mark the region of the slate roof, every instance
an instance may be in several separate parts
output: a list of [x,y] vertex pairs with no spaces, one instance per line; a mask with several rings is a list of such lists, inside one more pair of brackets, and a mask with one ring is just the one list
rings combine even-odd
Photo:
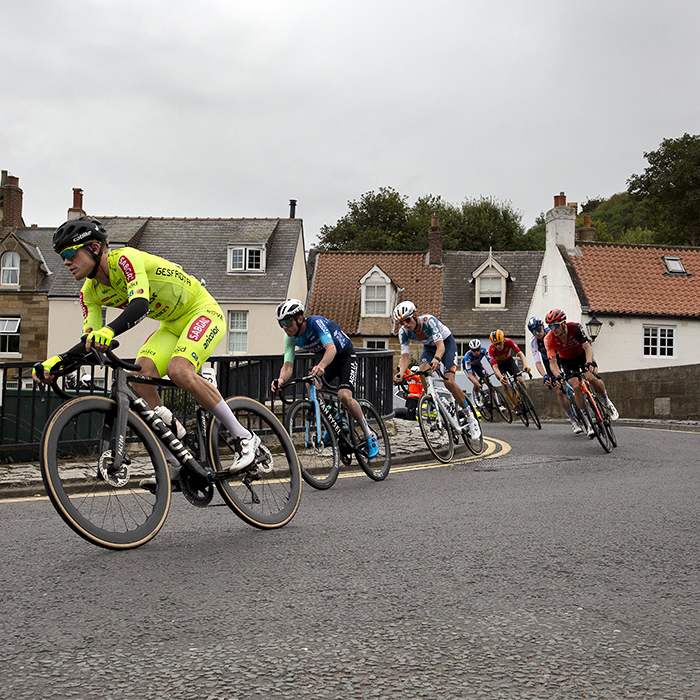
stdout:
[[455,338],[484,337],[497,328],[503,330],[506,336],[522,339],[527,316],[544,255],[544,251],[493,251],[493,259],[509,272],[509,277],[506,282],[506,307],[502,309],[475,309],[475,283],[470,281],[472,274],[489,256],[489,251],[443,251],[444,273],[444,287],[442,303],[441,319],[451,330]]
[[[183,219],[161,218],[97,217],[104,223],[111,242],[131,245],[146,252],[158,255],[182,266],[185,272],[205,281],[208,290],[221,303],[236,301],[281,301],[286,297],[296,249],[303,232],[301,219]],[[227,274],[227,251],[230,244],[236,245],[255,244],[267,244],[266,274]],[[59,266],[49,296],[76,296],[81,287],[63,267]]]
[[[560,251],[568,268],[582,304],[588,306],[591,312],[603,314],[623,314],[659,316],[700,317],[700,248],[653,245],[631,245],[596,242],[579,242],[575,253],[569,253],[560,246]],[[663,256],[680,258],[688,276],[669,274]]]
[[410,300],[415,303],[420,313],[430,313],[439,317],[442,302],[443,270],[442,266],[426,266],[426,252],[318,252],[308,306],[308,312],[320,314],[335,321],[347,334],[357,334],[360,320],[361,294],[360,280],[376,265],[388,276],[397,287],[403,290],[397,301]]

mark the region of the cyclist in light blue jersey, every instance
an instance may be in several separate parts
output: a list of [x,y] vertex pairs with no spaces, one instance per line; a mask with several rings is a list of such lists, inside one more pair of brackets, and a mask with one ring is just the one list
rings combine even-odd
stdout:
[[353,397],[357,375],[358,363],[353,344],[350,339],[335,322],[318,315],[304,316],[305,308],[299,299],[289,299],[277,307],[276,314],[277,321],[286,334],[283,364],[278,379],[272,382],[272,390],[277,392],[292,376],[296,346],[321,357],[311,370],[310,375],[314,377],[324,376],[327,382],[339,377],[338,399],[362,427],[367,442],[369,459],[378,455],[378,445],[376,435],[369,427],[359,404]]
[[444,368],[444,385],[450,391],[456,402],[457,406],[462,408],[467,418],[472,437],[477,438],[481,431],[478,421],[469,408],[462,390],[455,380],[458,362],[458,351],[456,343],[449,328],[440,322],[436,317],[429,314],[417,315],[415,303],[406,300],[396,306],[393,313],[394,320],[401,325],[398,335],[401,349],[400,368],[395,378],[396,382],[401,382],[410,362],[410,353],[409,340],[417,340],[425,345],[420,359],[419,369],[423,371],[429,368],[436,371],[442,362]]

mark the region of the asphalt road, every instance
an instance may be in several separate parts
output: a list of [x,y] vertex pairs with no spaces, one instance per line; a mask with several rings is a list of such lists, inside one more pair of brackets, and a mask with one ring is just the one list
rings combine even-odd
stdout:
[[71,533],[46,500],[1,502],[0,697],[9,699],[254,698],[566,698],[645,698],[670,700],[700,698],[700,542],[698,432],[619,427],[620,447],[607,456],[596,442],[573,436],[564,424],[545,424],[543,430],[498,424],[485,427],[485,434],[506,444],[495,458],[456,462],[439,468],[433,461],[396,469],[384,483],[374,483],[363,475],[344,476],[326,493],[305,488],[299,513],[286,528],[268,533],[251,529],[222,505],[196,510],[176,495],[167,524],[152,542],[137,550],[120,553],[97,549]]

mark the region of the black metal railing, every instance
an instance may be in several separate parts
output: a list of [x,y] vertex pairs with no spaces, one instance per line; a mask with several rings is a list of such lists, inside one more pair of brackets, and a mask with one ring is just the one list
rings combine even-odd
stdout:
[[[51,414],[63,401],[51,390],[41,392],[31,379],[32,362],[9,362],[0,364],[0,462],[21,462],[36,461],[43,427]],[[248,396],[266,404],[284,420],[286,408],[270,391],[271,382],[278,377],[284,358],[279,355],[258,356],[216,356],[208,360],[214,368],[220,392],[226,397],[237,395]],[[394,351],[356,349],[359,362],[357,385],[357,396],[371,401],[385,418],[393,416],[393,375]],[[59,381],[66,392],[75,396],[91,394],[108,395],[111,387],[111,369],[86,365],[72,377],[62,377]],[[164,402],[183,423],[194,414],[195,406],[193,399],[181,389],[163,389],[160,394]],[[296,353],[294,375],[298,377],[307,375],[314,362],[314,356],[306,353]],[[296,397],[301,397],[305,387],[296,385]]]

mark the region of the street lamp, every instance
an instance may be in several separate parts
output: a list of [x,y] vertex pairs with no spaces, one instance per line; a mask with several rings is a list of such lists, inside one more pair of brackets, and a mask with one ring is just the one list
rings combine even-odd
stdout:
[[590,320],[586,323],[586,327],[592,343],[595,341],[599,334],[603,324],[595,316],[593,313]]

